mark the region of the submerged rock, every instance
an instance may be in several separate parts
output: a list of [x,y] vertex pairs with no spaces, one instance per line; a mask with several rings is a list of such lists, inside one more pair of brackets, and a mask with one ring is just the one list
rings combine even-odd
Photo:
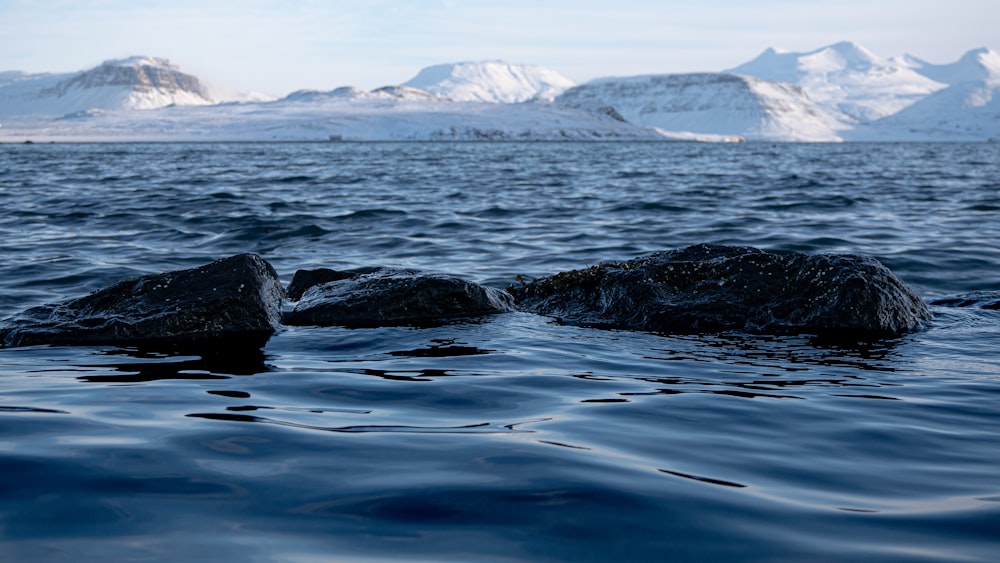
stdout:
[[255,254],[242,254],[216,261],[198,268],[150,275],[122,281],[78,299],[35,307],[0,322],[0,345],[9,347],[47,344],[56,345],[93,345],[204,344],[223,340],[237,344],[262,345],[278,326],[284,291],[272,266]]
[[315,270],[301,278],[321,279],[325,277],[340,278],[305,289],[294,309],[283,317],[283,323],[290,325],[369,327],[390,325],[425,324],[449,319],[507,312],[512,310],[512,298],[504,291],[469,282],[453,276],[420,273],[398,270],[378,270],[362,274],[327,270],[317,274]]
[[702,244],[623,262],[605,263],[583,270],[574,270],[508,288],[520,310],[555,317],[566,324],[607,328],[619,328],[665,333],[700,333],[736,330],[772,334],[807,333],[862,337],[899,334],[917,329],[931,315],[925,304],[882,264],[872,258],[852,255],[809,255],[798,253],[779,254],[748,247],[734,247]]

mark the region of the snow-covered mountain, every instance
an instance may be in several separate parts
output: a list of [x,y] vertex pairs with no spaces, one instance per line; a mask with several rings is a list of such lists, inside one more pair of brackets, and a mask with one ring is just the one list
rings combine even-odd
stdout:
[[934,93],[895,114],[858,128],[846,137],[851,140],[888,141],[904,139],[918,141],[982,141],[987,140],[1000,141],[1000,82],[969,81],[957,83],[943,90]]
[[16,71],[0,72],[0,141],[47,140],[200,140],[587,139],[662,139],[802,141],[867,140],[1000,140],[1000,54],[989,49],[975,49],[952,64],[932,64],[910,56],[885,59],[847,41],[807,53],[768,51],[753,60],[726,73],[672,74],[599,79],[574,88],[568,79],[544,68],[492,61],[431,66],[405,84],[368,91],[348,86],[325,92],[300,90],[281,99],[220,93],[163,59],[140,57],[110,61],[85,72],[61,74],[28,74]]
[[920,74],[935,81],[951,85],[963,82],[991,82],[1000,81],[1000,53],[988,48],[981,48],[968,51],[955,63],[938,65],[927,62],[911,55],[905,55],[899,59],[900,63]]
[[413,100],[433,102],[448,102],[452,100],[416,88],[405,86],[384,86],[371,91],[367,91],[353,86],[345,86],[329,91],[301,90],[293,92],[279,101],[302,103],[321,104],[339,103],[346,101],[377,100],[392,101]]
[[908,55],[902,59],[918,72],[940,82],[949,83],[948,87],[933,93],[900,111],[850,133],[849,138],[863,140],[890,140],[894,139],[974,141],[989,140],[1000,141],[1000,53],[983,48],[969,51],[956,63],[940,65],[931,64]]
[[842,42],[806,53],[784,52],[770,48],[751,61],[726,71],[730,73],[752,76],[766,80],[790,82],[801,87],[814,102],[832,112],[841,112],[859,123],[867,123],[893,114],[947,85],[918,72],[900,60],[883,58],[852,42]]
[[557,72],[541,66],[512,64],[501,61],[479,61],[437,65],[422,69],[416,76],[402,85],[420,89],[456,101],[474,101],[496,103],[514,103],[537,99],[550,100],[575,84]]
[[709,134],[740,137],[757,140],[806,141],[840,141],[838,130],[847,126],[834,116],[811,102],[802,89],[792,84],[762,80],[747,76],[710,73],[674,74],[600,79],[568,90],[556,98],[556,104],[619,116],[628,122],[673,133]]
[[368,92],[360,88],[349,86],[343,86],[330,91],[306,90],[299,90],[291,93],[281,100],[285,101],[305,103],[320,103],[334,101],[361,99],[368,96]]
[[31,75],[8,73],[0,82],[0,115],[23,115],[28,114],[57,116],[92,110],[152,109],[172,105],[202,105],[214,103],[206,87],[195,76],[185,73],[165,59],[146,57],[133,57],[127,59],[109,60],[94,68],[80,73],[56,75],[47,74]]
[[388,86],[369,91],[349,86],[325,92],[301,90],[279,100],[248,100],[237,103],[218,103],[196,77],[185,74],[164,60],[143,57],[109,62],[87,72],[65,75],[28,75],[17,72],[0,72],[0,99],[2,123],[0,139],[65,140],[299,140],[474,140],[485,139],[530,140],[655,139],[661,137],[654,131],[581,110],[544,103],[518,104],[492,103],[524,95],[525,84],[532,87],[531,97],[538,97],[540,92],[551,92],[552,84],[539,79],[546,73],[521,69],[521,83],[502,82],[487,72],[478,90],[492,93],[491,102],[460,102],[410,85]]

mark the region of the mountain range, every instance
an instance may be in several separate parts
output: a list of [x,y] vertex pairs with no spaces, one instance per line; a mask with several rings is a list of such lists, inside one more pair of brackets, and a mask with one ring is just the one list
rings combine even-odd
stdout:
[[971,50],[954,63],[938,65],[907,55],[885,59],[854,43],[842,42],[802,54],[768,49],[749,62],[719,73],[662,74],[598,79],[580,85],[545,67],[493,61],[467,62],[430,66],[406,82],[369,91],[347,86],[328,91],[300,90],[278,99],[257,94],[234,94],[214,89],[162,58],[142,57],[107,61],[92,69],[68,74],[29,74],[16,71],[0,72],[0,141],[39,140],[241,140],[624,139],[661,139],[794,141],[913,140],[983,141],[1000,139],[1000,53],[986,48]]

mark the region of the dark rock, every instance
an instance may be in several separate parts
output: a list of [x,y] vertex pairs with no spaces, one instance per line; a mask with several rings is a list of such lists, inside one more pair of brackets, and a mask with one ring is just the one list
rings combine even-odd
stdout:
[[799,253],[779,254],[748,247],[698,245],[623,262],[606,263],[583,270],[562,273],[508,288],[521,310],[554,317],[567,324],[608,328],[620,328],[665,333],[702,333],[734,330],[775,334],[805,333],[856,336],[875,336],[899,334],[917,329],[931,315],[925,304],[882,264],[872,258],[852,255],[807,255]]
[[0,342],[3,346],[54,345],[99,345],[196,344],[223,340],[238,344],[262,345],[278,326],[284,291],[271,265],[255,254],[243,254],[216,261],[200,268],[149,275],[122,281],[84,297],[66,302],[35,307],[0,322]]
[[298,270],[294,275],[286,290],[287,297],[293,301],[298,301],[306,290],[314,286],[334,281],[353,278],[359,275],[352,272],[340,271],[324,268],[312,270]]
[[444,320],[512,311],[512,298],[504,291],[480,285],[451,276],[423,274],[409,271],[391,270],[378,270],[372,272],[314,286],[305,291],[294,310],[284,316],[283,323],[290,325],[368,327],[394,325],[413,325],[430,324]]
[[362,275],[393,270],[380,267],[363,267],[350,270],[341,271],[324,268],[309,270],[298,270],[294,275],[286,291],[287,298],[297,302],[309,288],[329,282],[355,278]]
[[1000,292],[992,291],[982,291],[956,296],[941,298],[930,301],[931,305],[950,307],[968,307],[995,310],[1000,310]]

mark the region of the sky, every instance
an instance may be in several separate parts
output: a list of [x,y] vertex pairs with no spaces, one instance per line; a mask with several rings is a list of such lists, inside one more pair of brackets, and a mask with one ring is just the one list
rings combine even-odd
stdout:
[[369,89],[408,81],[424,66],[461,61],[494,60],[546,66],[579,83],[598,77],[657,73],[719,71],[747,62],[770,46],[805,53],[842,40],[853,41],[884,57],[908,53],[937,64],[953,62],[970,49],[981,47],[1000,49],[1000,0],[977,0],[475,0],[1,0],[0,5],[0,71],[71,72],[92,68],[105,60],[141,55],[164,57],[213,86],[280,96],[301,88],[325,90],[348,85]]

